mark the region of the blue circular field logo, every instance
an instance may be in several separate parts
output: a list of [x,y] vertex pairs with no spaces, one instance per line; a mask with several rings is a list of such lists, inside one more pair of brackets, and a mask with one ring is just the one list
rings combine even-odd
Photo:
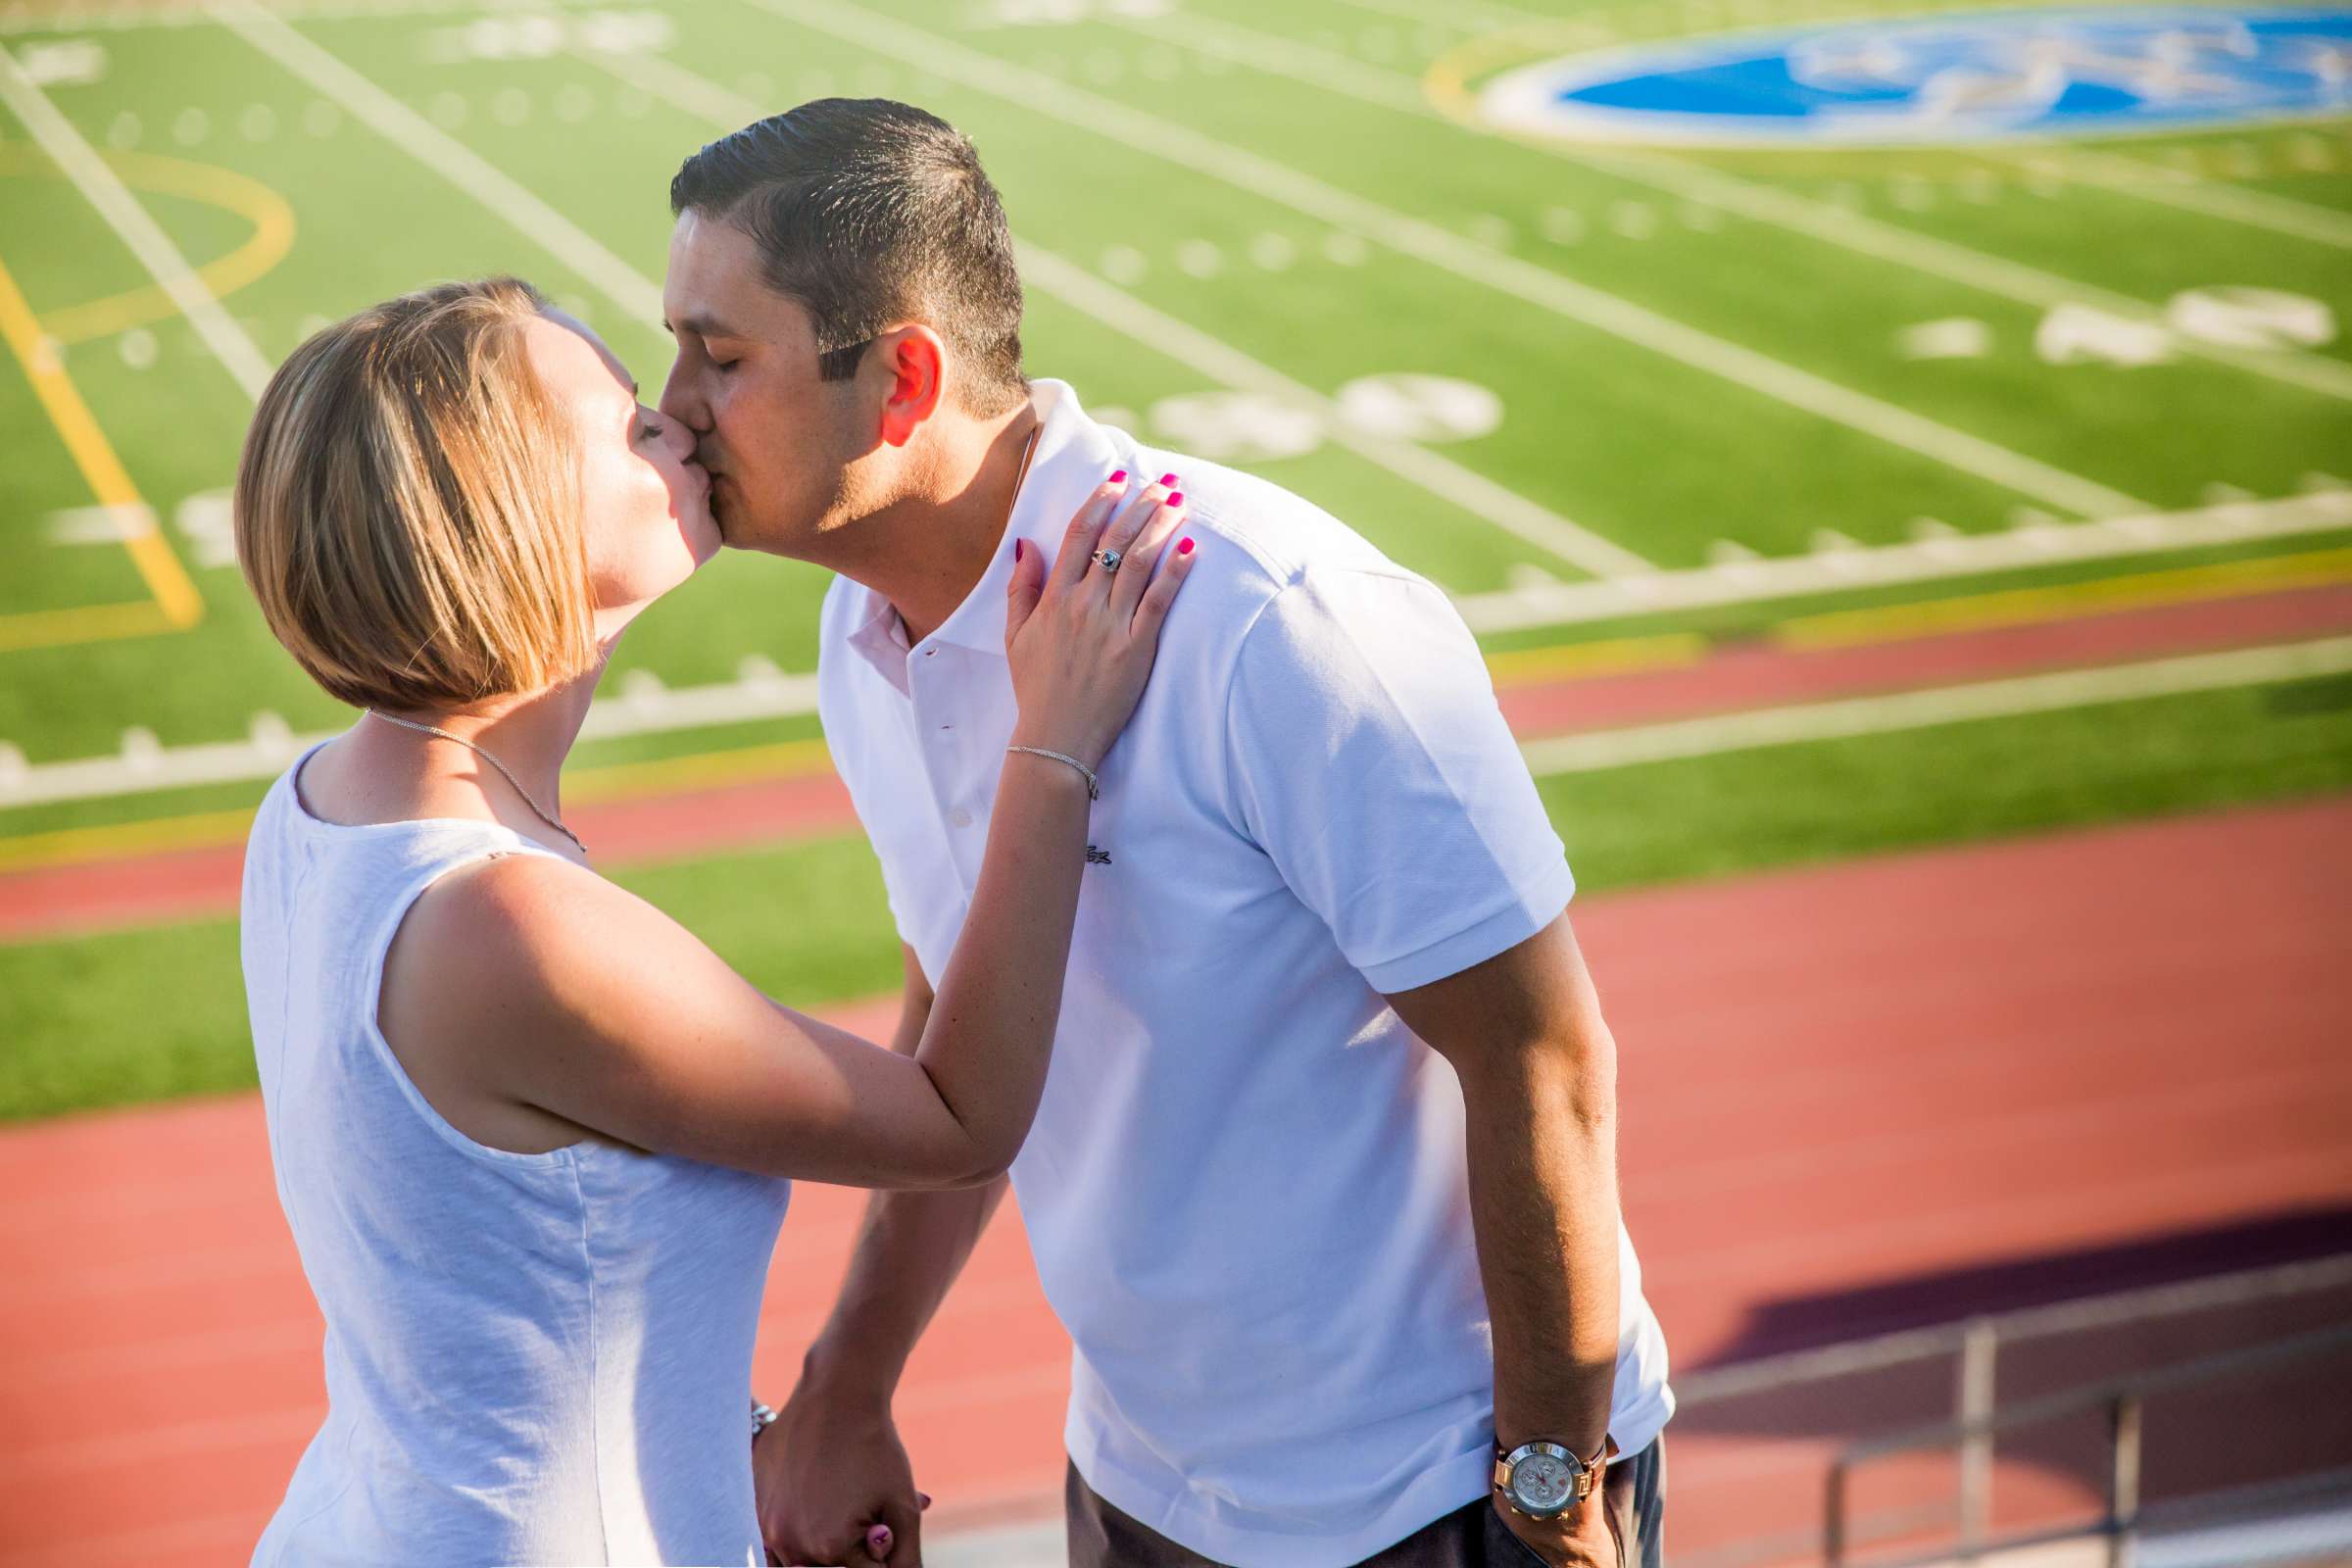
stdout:
[[1482,116],[1499,127],[1583,140],[1897,145],[2186,129],[2343,114],[2352,110],[2352,10],[2099,9],[1969,14],[1915,21],[1876,21],[1717,35],[1574,56],[1512,70],[1490,82],[1479,95]]

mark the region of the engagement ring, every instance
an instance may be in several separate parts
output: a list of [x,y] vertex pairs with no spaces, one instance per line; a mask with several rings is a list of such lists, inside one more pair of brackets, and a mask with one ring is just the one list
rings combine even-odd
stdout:
[[1123,555],[1120,551],[1109,549],[1102,549],[1095,552],[1092,558],[1102,569],[1106,575],[1115,574],[1123,561]]

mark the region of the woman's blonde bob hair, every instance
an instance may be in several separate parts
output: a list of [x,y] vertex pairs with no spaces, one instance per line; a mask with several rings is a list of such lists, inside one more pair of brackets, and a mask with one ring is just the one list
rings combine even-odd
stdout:
[[537,289],[511,277],[432,287],[377,305],[311,337],[278,368],[260,401],[242,455],[233,507],[237,559],[271,631],[325,692],[350,705],[407,710],[447,709],[546,688],[588,671],[595,658],[591,596],[579,523],[578,452],[571,425],[527,360],[524,326],[549,309]]

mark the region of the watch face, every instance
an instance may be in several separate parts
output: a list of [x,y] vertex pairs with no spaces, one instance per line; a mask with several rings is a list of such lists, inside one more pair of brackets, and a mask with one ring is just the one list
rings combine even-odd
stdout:
[[1513,1468],[1510,1490],[1519,1505],[1532,1511],[1554,1511],[1564,1506],[1573,1497],[1575,1474],[1566,1460],[1552,1454],[1538,1451],[1520,1459]]

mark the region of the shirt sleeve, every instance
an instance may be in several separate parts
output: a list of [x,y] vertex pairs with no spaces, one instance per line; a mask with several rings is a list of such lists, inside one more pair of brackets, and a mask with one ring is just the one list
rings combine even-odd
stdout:
[[1227,757],[1237,810],[1245,828],[1274,861],[1294,894],[1324,920],[1348,961],[1385,995],[1432,983],[1508,950],[1558,918],[1575,889],[1565,855],[1497,705],[1484,659],[1458,614],[1436,587],[1410,575],[1332,570],[1294,582],[1268,603],[1241,644],[1227,705]]

